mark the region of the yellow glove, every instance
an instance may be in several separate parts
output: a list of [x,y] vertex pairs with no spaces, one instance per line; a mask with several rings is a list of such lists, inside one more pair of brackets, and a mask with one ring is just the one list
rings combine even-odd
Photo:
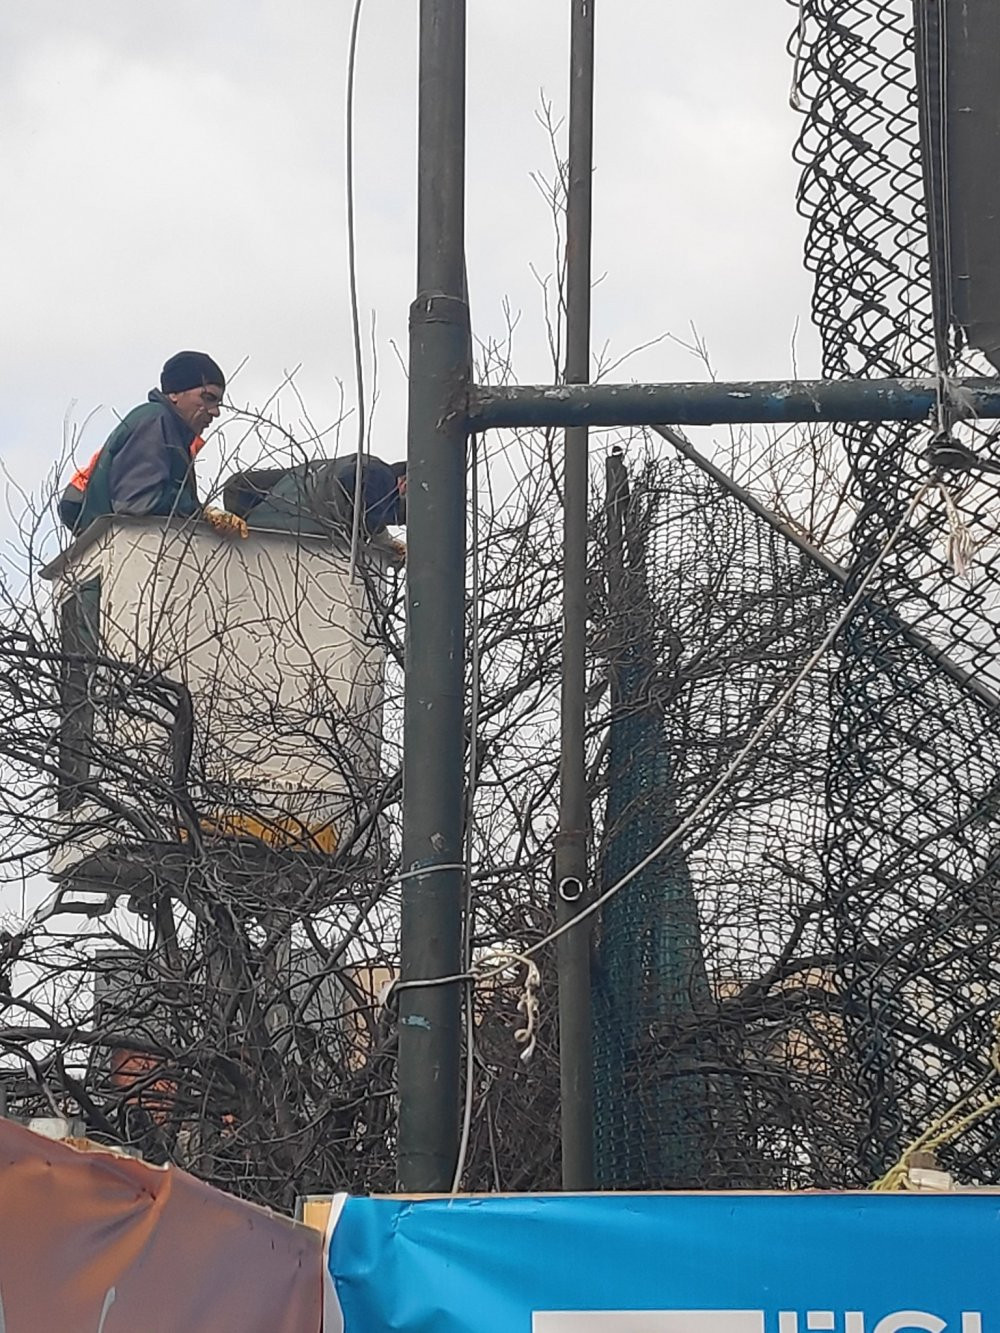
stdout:
[[230,536],[237,535],[243,539],[248,537],[248,528],[246,522],[238,516],[225,511],[206,506],[202,512],[202,517],[219,533]]

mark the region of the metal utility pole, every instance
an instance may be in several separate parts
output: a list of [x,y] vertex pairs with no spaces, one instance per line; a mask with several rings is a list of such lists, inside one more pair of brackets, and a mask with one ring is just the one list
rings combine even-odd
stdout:
[[[561,926],[573,919],[587,900],[587,837],[589,817],[584,743],[587,594],[588,427],[571,425],[565,432],[564,489],[564,554],[559,828],[555,851],[557,923]],[[566,271],[567,329],[566,382],[586,385],[590,372],[591,249],[594,38],[594,0],[572,0]],[[590,981],[590,925],[583,925],[565,932],[558,941],[562,1178],[564,1190],[587,1190],[593,1188],[593,1068]]]
[[[470,366],[469,318],[464,285],[465,0],[420,0],[417,297],[410,309],[410,349],[407,510],[408,544],[404,725],[401,981],[451,976],[461,970],[462,840],[464,720],[465,464]],[[411,1193],[449,1190],[457,1152],[460,1048],[460,982],[400,990],[398,1071],[399,1117],[397,1170],[400,1189]]]

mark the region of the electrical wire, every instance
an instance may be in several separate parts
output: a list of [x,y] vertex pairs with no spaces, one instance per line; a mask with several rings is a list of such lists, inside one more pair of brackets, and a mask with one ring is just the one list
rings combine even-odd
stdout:
[[874,561],[839,617],[816,650],[782,693],[740,751],[696,806],[667,837],[617,881],[577,915],[524,952],[527,957],[550,944],[596,911],[624,888],[644,869],[681,839],[705,812],[715,798],[732,780],[748,759],[759,742],[770,730],[802,684],[826,654],[850,620],[878,570],[892,551],[928,491],[938,487],[938,482],[926,482],[919,487],[889,539]]
[[354,169],[354,95],[359,25],[363,0],[355,0],[349,44],[346,99],[346,197],[349,283],[353,338],[354,342],[356,388],[358,407],[358,438],[355,467],[355,478],[350,556],[350,580],[355,580],[361,528],[363,468],[366,451],[367,426],[363,360],[357,287]]
[[[954,284],[951,239],[951,217],[949,203],[949,188],[950,170],[948,146],[948,93],[949,71],[948,38],[948,2],[941,3],[938,32],[938,109],[939,115],[938,142],[941,189],[942,193],[943,279],[943,293],[944,309],[938,313],[938,321],[942,329],[945,346],[937,352],[944,359],[938,373],[951,374],[953,359],[947,348],[947,334],[955,320],[954,301]],[[939,399],[944,400],[946,395],[940,394]],[[941,411],[946,410],[942,401]]]
[[798,14],[796,27],[792,40],[793,65],[789,95],[789,104],[792,109],[798,111],[802,109],[802,101],[799,89],[802,61],[805,39],[805,27],[806,21],[805,0],[797,0]]
[[[948,493],[941,482],[934,480],[921,484],[912,497],[902,517],[834,624],[808,660],[782,692],[745,744],[702,798],[673,831],[612,885],[576,915],[516,956],[522,961],[528,959],[589,918],[621,891],[646,867],[665,853],[685,835],[742,768],[762,739],[766,736],[800,687],[833,645],[850,620],[875,576],[895,546],[928,492],[936,489],[944,495]],[[462,973],[397,983],[393,990],[484,980],[501,975],[510,968],[510,962],[499,967],[476,972],[470,968]]]
[[[465,900],[462,965],[465,972],[471,974],[474,931],[474,903],[472,887],[472,869],[474,818],[474,803],[478,774],[478,733],[481,687],[480,650],[480,602],[481,590],[478,489],[478,435],[470,434],[469,440],[471,507],[471,564],[472,570],[470,644],[470,731],[465,830]],[[466,1063],[463,1120],[451,1194],[459,1193],[468,1153],[474,1098],[475,1049],[474,1008],[474,986],[465,989]]]
[[[931,165],[927,193],[932,258],[930,289],[932,312],[935,375],[938,379],[937,416],[938,434],[945,436],[953,421],[945,385],[954,360],[948,346],[948,334],[954,322],[953,276],[949,195],[948,112],[948,4],[942,3],[936,7],[936,22],[932,29],[928,4],[917,4],[915,21],[918,27],[918,44],[923,50],[924,73],[918,84],[925,138],[924,151]],[[935,240],[940,249],[938,266],[933,263]]]

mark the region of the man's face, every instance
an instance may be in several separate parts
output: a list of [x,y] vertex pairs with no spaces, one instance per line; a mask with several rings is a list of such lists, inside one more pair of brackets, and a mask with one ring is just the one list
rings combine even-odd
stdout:
[[210,423],[219,415],[223,393],[223,387],[216,385],[206,385],[202,387],[189,389],[179,393],[171,393],[166,395],[178,414],[196,435],[200,436]]

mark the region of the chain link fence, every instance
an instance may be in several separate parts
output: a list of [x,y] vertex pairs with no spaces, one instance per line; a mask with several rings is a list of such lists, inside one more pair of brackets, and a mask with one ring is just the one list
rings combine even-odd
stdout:
[[[814,669],[774,727],[677,847],[655,860],[605,908],[597,954],[598,1165],[602,1183],[615,1186],[846,1187],[870,1184],[959,1097],[989,1088],[1000,995],[998,865],[1000,701],[997,697],[997,490],[988,474],[935,471],[925,453],[933,432],[925,426],[891,424],[838,427],[854,517],[842,580],[723,488],[680,464],[650,465],[634,486],[625,523],[635,533],[623,572],[616,573],[616,537],[604,542],[612,645],[606,652],[612,705],[602,865],[605,889],[665,838],[745,744],[776,694],[822,641],[863,578],[867,589],[831,651]],[[825,377],[940,375],[946,401],[948,375],[992,372],[942,331],[932,280],[915,14],[911,0],[803,0],[793,41],[802,129],[796,150]],[[986,1116],[942,1152],[959,1179],[996,1182],[996,1114]],[[942,417],[950,438],[981,452],[986,433],[978,422],[957,427]],[[957,573],[946,547],[949,530],[973,549],[971,574]],[[916,509],[906,518],[918,489],[936,481]]]

